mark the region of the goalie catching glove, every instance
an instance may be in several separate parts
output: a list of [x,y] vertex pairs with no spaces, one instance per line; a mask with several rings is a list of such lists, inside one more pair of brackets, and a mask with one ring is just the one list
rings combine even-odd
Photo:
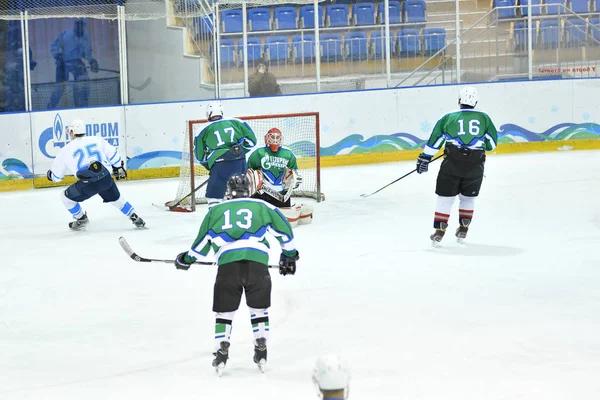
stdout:
[[114,166],[112,167],[114,176],[116,180],[119,180],[127,178],[127,173],[125,169],[124,168],[124,163],[125,162],[121,161],[121,165],[117,167]]

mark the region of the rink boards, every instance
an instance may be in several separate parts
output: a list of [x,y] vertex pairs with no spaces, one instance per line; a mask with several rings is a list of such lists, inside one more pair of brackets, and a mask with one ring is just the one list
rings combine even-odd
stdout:
[[[44,177],[58,151],[68,142],[66,127],[75,118],[85,120],[88,135],[102,137],[118,147],[127,164],[130,179],[146,179],[178,176],[187,120],[203,118],[206,101],[200,101],[53,111],[0,115],[5,132],[0,143],[0,191],[52,186]],[[222,100],[227,115],[266,115],[316,111],[320,113],[319,145],[322,167],[388,162],[416,159],[436,122],[445,113],[456,110],[459,86],[439,86],[286,96],[274,98]],[[556,151],[600,149],[600,118],[594,94],[600,89],[600,79],[579,79],[558,81],[497,83],[473,85],[478,89],[480,100],[477,108],[488,113],[497,127],[499,134],[498,154],[538,151]],[[265,132],[256,132],[259,144]],[[317,142],[314,133],[309,140]]]

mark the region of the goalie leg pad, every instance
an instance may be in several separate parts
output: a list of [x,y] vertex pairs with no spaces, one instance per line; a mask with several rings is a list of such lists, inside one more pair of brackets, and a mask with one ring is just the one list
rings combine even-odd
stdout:
[[247,176],[250,182],[250,196],[251,196],[258,191],[263,187],[263,175],[261,171],[257,170],[248,169],[247,172]]
[[298,221],[299,225],[304,225],[312,223],[313,215],[313,207],[309,204],[300,204],[301,210],[300,217]]
[[285,207],[279,208],[279,209],[286,218],[292,227],[292,228],[297,226],[299,222],[301,215],[301,206],[297,206],[295,205],[291,207]]

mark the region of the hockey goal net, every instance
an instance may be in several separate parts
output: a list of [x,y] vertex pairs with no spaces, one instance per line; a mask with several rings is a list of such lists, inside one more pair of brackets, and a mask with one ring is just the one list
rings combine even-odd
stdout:
[[[291,193],[293,197],[306,197],[321,201],[324,197],[321,192],[320,179],[320,146],[319,113],[315,112],[302,113],[263,115],[236,117],[248,123],[257,137],[257,146],[264,146],[264,135],[272,128],[279,128],[283,135],[283,145],[293,151],[297,158],[299,173],[303,179],[301,185]],[[193,189],[205,182],[208,178],[208,172],[198,161],[194,155],[194,139],[207,124],[208,120],[192,120],[187,122],[181,161],[180,178],[176,198],[166,203],[167,206],[171,206],[184,199],[174,211],[195,211],[197,204],[206,204],[206,187],[203,187],[193,194],[188,196]]]

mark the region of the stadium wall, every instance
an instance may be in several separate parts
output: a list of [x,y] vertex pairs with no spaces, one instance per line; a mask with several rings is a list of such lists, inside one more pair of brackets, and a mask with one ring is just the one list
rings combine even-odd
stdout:
[[[88,134],[103,137],[119,147],[122,156],[127,158],[131,179],[177,176],[187,119],[204,119],[205,101],[154,104],[0,115],[0,121],[8,133],[0,143],[0,190],[50,186],[45,174],[55,155],[66,142],[65,125],[77,117],[86,121]],[[227,115],[240,116],[318,111],[320,116],[322,166],[329,166],[372,163],[415,159],[437,121],[443,114],[457,109],[458,86],[430,86],[426,87],[288,96],[269,98],[232,99],[223,101]],[[583,149],[600,149],[600,110],[595,95],[600,88],[600,79],[533,82],[508,82],[477,85],[480,97],[478,108],[489,113],[499,131],[499,145],[497,153]],[[264,132],[256,132],[260,140]]]

